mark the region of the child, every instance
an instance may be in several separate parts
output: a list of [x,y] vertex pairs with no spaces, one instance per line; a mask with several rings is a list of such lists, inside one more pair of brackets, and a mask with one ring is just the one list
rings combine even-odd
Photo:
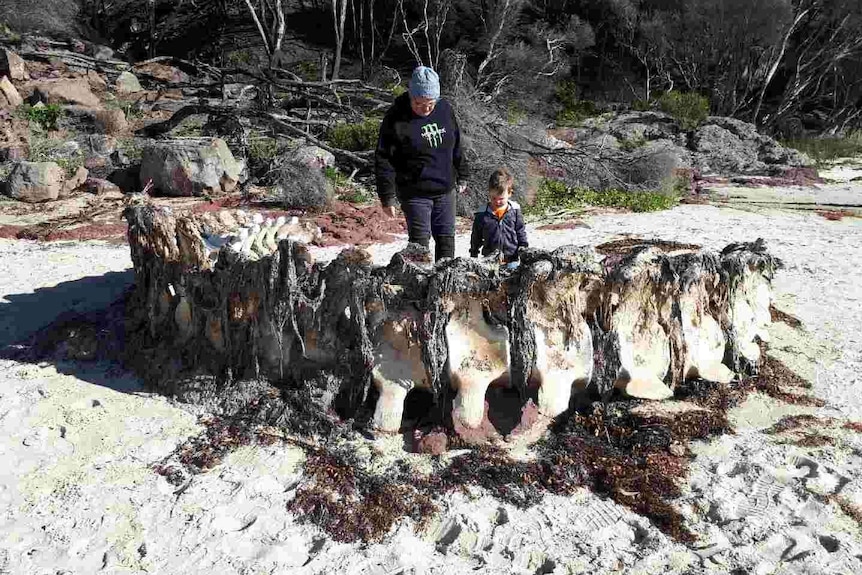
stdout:
[[471,238],[470,256],[477,257],[481,248],[482,256],[488,256],[499,250],[503,264],[517,262],[519,249],[528,247],[527,236],[523,216],[519,205],[510,199],[514,182],[512,174],[505,168],[497,168],[490,177],[488,194],[490,199],[484,211],[475,212]]

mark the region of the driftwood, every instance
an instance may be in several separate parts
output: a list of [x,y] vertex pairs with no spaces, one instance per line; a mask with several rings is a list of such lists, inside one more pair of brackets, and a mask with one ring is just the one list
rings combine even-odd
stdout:
[[487,420],[486,391],[490,385],[516,388],[526,409],[536,414],[519,428],[542,426],[567,412],[573,392],[592,389],[607,398],[615,388],[631,396],[655,399],[671,397],[680,381],[700,377],[730,383],[735,374],[755,370],[761,358],[758,342],[768,339],[770,281],[780,262],[768,255],[762,242],[730,245],[720,254],[688,248],[665,252],[653,245],[633,246],[624,256],[609,255],[602,261],[591,247],[564,246],[554,251],[526,250],[517,269],[500,268],[495,261],[457,258],[433,265],[426,249],[413,245],[395,255],[387,267],[375,267],[362,249],[347,249],[326,266],[316,263],[301,238],[304,230],[297,222],[249,222],[247,216],[220,215],[221,229],[210,214],[178,217],[146,205],[125,210],[137,282],[128,310],[128,349],[137,349],[139,369],[158,389],[227,413],[254,408],[267,423],[291,415],[279,396],[291,389],[316,389],[316,410],[335,408],[342,417],[366,415],[372,426],[385,431],[399,431],[406,394],[417,388],[430,393],[441,423],[448,423],[469,442],[501,440]]

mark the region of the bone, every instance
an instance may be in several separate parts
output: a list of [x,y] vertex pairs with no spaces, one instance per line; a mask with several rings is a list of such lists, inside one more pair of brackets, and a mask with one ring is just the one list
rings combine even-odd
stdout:
[[227,244],[229,249],[235,252],[241,252],[246,239],[247,239],[250,231],[246,228],[242,228],[235,233],[229,243]]
[[276,239],[276,235],[281,226],[285,223],[286,219],[283,215],[276,219],[275,223],[266,230],[266,234],[263,243],[270,253],[274,253],[278,248]]
[[[527,308],[527,316],[533,325],[535,344],[535,362],[532,374],[539,382],[538,407],[540,413],[551,418],[556,417],[568,409],[573,386],[584,389],[591,380],[593,368],[593,353],[592,334],[583,316],[590,287],[587,280],[592,274],[577,273],[563,274],[549,281],[549,273],[539,275],[542,279],[533,285]],[[534,266],[534,270],[540,270],[539,266]]]
[[665,399],[673,396],[673,391],[663,382],[671,365],[670,348],[670,338],[659,320],[669,317],[671,302],[662,296],[656,284],[657,270],[656,253],[652,249],[642,252],[623,264],[617,273],[626,280],[613,284],[610,294],[611,301],[616,303],[611,322],[618,339],[620,365],[615,386],[630,396],[645,399]]
[[410,389],[417,386],[428,387],[427,376],[422,357],[422,350],[413,318],[408,317],[399,320],[383,322],[380,340],[374,351],[375,367],[372,373],[374,383],[380,394],[375,409],[373,425],[378,430],[388,432],[397,432],[400,428],[405,398]]
[[259,226],[255,224],[250,228],[246,228],[245,236],[240,250],[242,254],[246,257],[251,257],[252,253],[252,246],[255,239],[260,230]]
[[453,418],[457,418],[465,427],[474,429],[480,427],[484,415],[485,395],[488,387],[495,380],[508,375],[509,359],[508,328],[489,325],[484,316],[482,303],[477,297],[461,303],[455,310],[449,320],[446,330],[447,343],[449,351],[449,363],[452,374],[452,380],[457,392],[453,408]]
[[733,372],[722,364],[727,342],[721,326],[706,308],[708,297],[703,286],[699,286],[681,295],[678,301],[683,335],[686,345],[686,354],[683,372],[686,379],[698,377],[721,383],[729,383],[733,377]]
[[729,309],[729,316],[737,337],[740,353],[751,362],[757,362],[760,358],[760,348],[756,341],[756,337],[765,342],[769,341],[768,325],[771,321],[769,309],[772,299],[771,291],[763,275],[756,271],[747,270],[737,287],[730,296]]
[[270,254],[268,247],[266,247],[264,243],[267,235],[273,224],[273,219],[268,218],[263,225],[257,234],[252,244],[252,251],[256,253],[260,257],[262,257]]
[[540,413],[549,417],[556,417],[568,409],[573,387],[583,390],[589,384],[593,369],[593,349],[591,331],[583,320],[578,324],[576,332],[570,340],[562,329],[535,327],[536,355],[535,369],[540,383],[538,395],[538,406]]
[[[403,401],[411,389],[428,387],[438,401],[444,400],[442,385],[450,382],[455,392],[452,417],[455,432],[495,442],[484,401],[489,385],[512,385],[525,394],[538,393],[521,421],[525,437],[535,437],[536,421],[546,422],[565,413],[574,390],[594,384],[604,396],[616,386],[632,397],[667,399],[681,379],[698,377],[723,382],[754,367],[761,354],[757,344],[768,337],[772,277],[779,264],[760,243],[730,245],[721,254],[691,250],[685,254],[639,249],[600,261],[588,247],[564,246],[552,252],[524,250],[520,269],[508,270],[476,260],[456,258],[433,266],[425,249],[419,254],[404,250],[386,267],[375,267],[368,252],[350,248],[328,263],[314,263],[309,246],[293,238],[313,236],[314,226],[286,218],[237,230],[226,245],[247,257],[229,257],[211,269],[199,265],[200,259],[185,248],[197,249],[216,236],[193,218],[150,207],[126,210],[138,295],[145,304],[130,312],[148,344],[159,348],[159,366],[168,365],[177,354],[202,358],[201,370],[215,373],[260,374],[260,378],[305,378],[346,400],[343,413],[350,418],[365,402],[369,375],[380,396],[371,425],[382,431],[397,432],[403,426]],[[267,259],[279,237],[292,239],[292,256],[255,264],[255,259]],[[158,340],[165,322],[173,322],[170,338]],[[221,354],[198,354],[201,343]]]

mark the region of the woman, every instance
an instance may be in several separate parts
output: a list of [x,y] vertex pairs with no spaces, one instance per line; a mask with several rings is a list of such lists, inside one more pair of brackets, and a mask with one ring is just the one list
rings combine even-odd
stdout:
[[466,187],[467,167],[462,155],[460,131],[451,106],[445,99],[440,98],[439,76],[431,68],[420,66],[414,70],[406,93],[398,97],[387,112],[381,125],[376,153],[377,190],[384,212],[391,217],[395,216],[395,200],[399,201],[407,222],[409,241],[428,247],[430,238],[435,238],[435,260],[454,257],[455,249],[455,186],[462,192]]

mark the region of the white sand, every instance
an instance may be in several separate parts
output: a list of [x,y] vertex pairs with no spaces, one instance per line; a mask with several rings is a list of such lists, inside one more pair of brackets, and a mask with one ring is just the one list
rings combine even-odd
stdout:
[[[134,378],[105,365],[68,364],[35,366],[0,360],[0,573],[39,575],[50,573],[298,573],[404,574],[427,573],[680,573],[862,573],[862,530],[828,498],[834,497],[862,506],[862,435],[838,427],[823,432],[837,437],[836,446],[808,449],[780,443],[785,437],[761,432],[785,414],[803,412],[862,420],[862,393],[858,375],[862,364],[862,220],[828,221],[812,213],[747,212],[703,206],[683,206],[664,213],[607,215],[590,218],[590,228],[541,233],[531,230],[531,245],[593,244],[630,235],[701,244],[711,249],[764,236],[771,251],[787,263],[775,282],[779,308],[798,316],[806,326],[803,333],[777,324],[772,345],[775,354],[814,383],[814,392],[828,401],[826,409],[797,408],[757,395],[732,414],[739,433],[696,445],[691,477],[678,504],[701,541],[690,546],[672,542],[642,517],[585,491],[568,498],[552,497],[524,512],[480,494],[452,496],[425,532],[418,533],[405,521],[380,545],[336,544],[317,528],[301,524],[284,509],[300,477],[302,452],[283,446],[241,448],[213,471],[199,476],[180,494],[150,467],[197,430],[195,410],[140,391]],[[118,295],[132,276],[112,274],[130,268],[128,249],[95,243],[42,245],[0,240],[0,346],[27,335],[65,309],[97,309]],[[375,247],[375,260],[383,264],[403,243]],[[459,238],[458,255],[465,255],[467,238]]]

